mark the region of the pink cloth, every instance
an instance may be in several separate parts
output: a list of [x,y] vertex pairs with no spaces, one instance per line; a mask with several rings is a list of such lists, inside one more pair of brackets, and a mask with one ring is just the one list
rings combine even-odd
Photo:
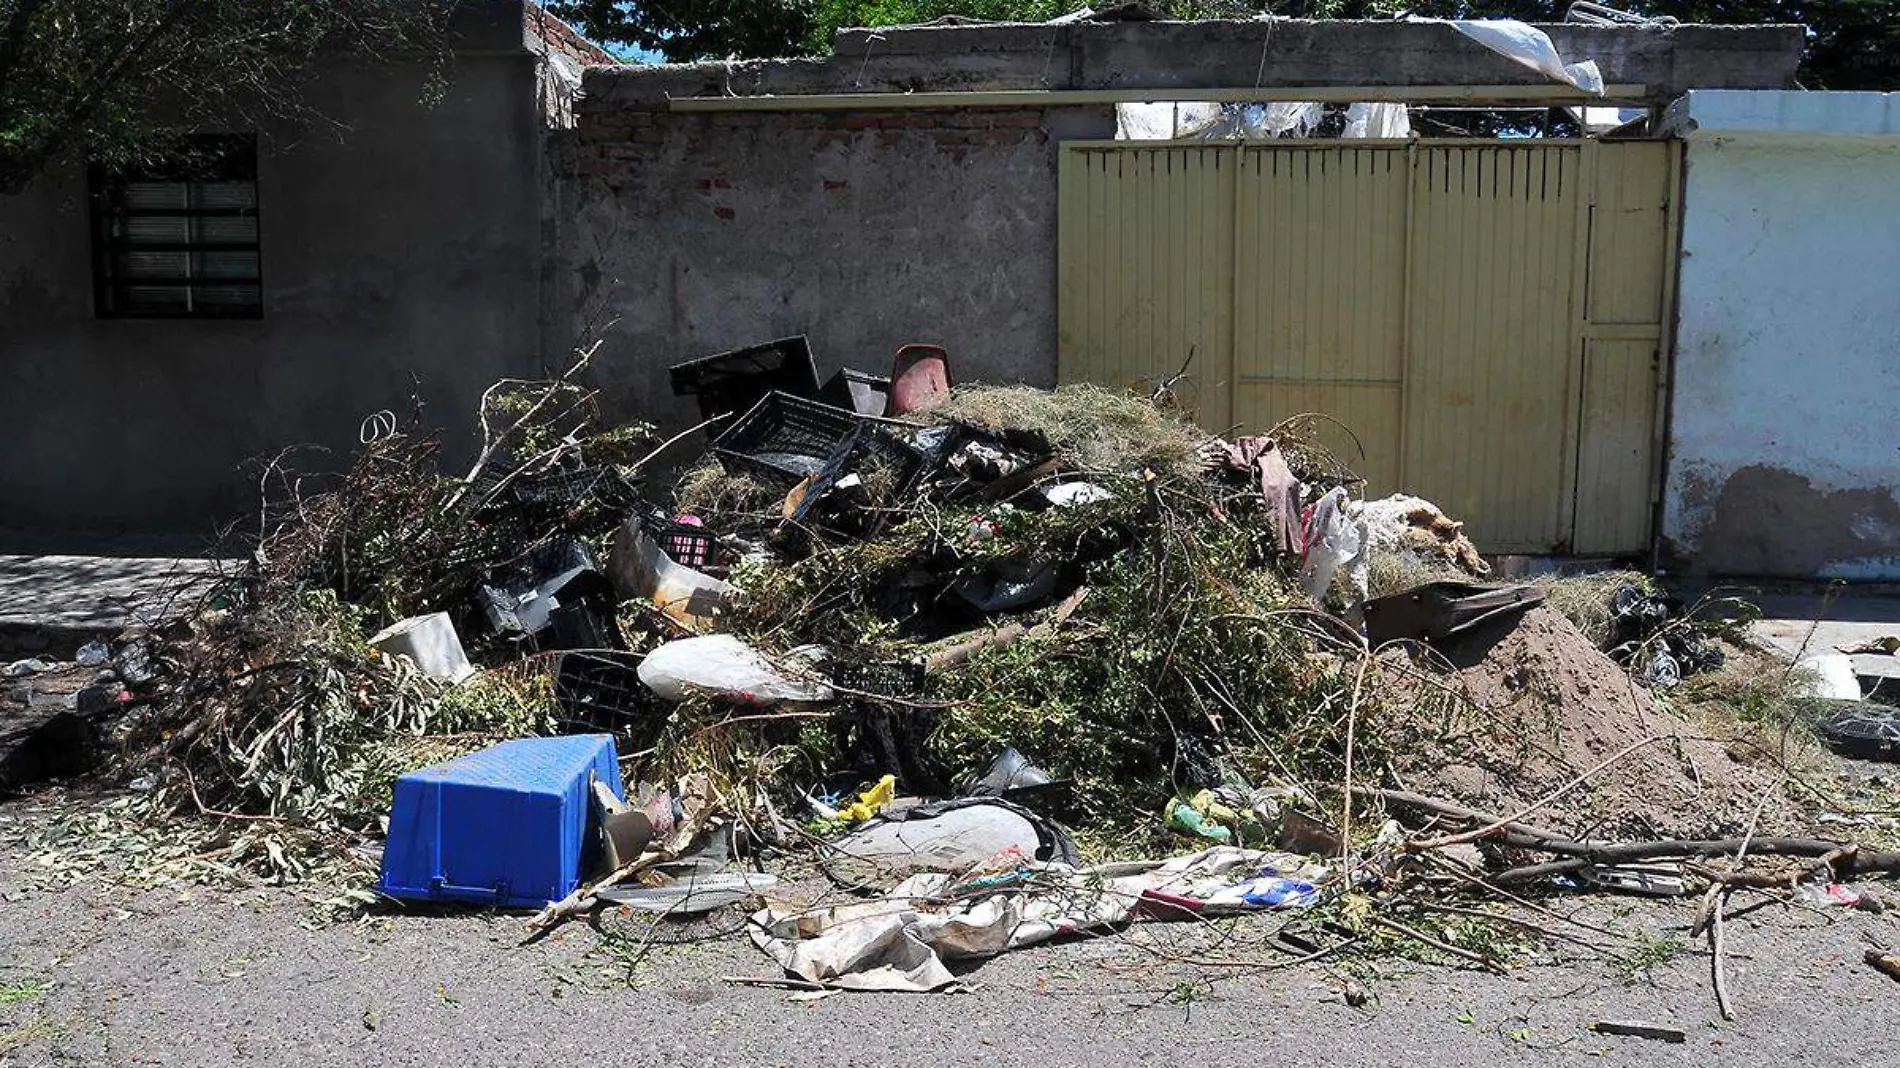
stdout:
[[1225,446],[1227,462],[1233,469],[1255,473],[1265,504],[1268,528],[1280,553],[1293,553],[1303,550],[1300,506],[1301,486],[1287,464],[1283,453],[1272,439],[1260,436],[1244,436]]

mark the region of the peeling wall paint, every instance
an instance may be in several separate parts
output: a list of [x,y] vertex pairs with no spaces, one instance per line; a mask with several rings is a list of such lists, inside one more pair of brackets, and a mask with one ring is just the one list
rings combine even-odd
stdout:
[[1705,128],[1689,138],[1671,441],[1664,524],[1665,548],[1694,571],[1719,574],[1862,580],[1900,580],[1900,283],[1900,138],[1758,132],[1723,133]]

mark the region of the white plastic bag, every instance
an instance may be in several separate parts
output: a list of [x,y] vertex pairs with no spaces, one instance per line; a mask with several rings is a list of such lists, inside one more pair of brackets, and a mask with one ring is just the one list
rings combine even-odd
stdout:
[[1295,137],[1305,137],[1320,125],[1324,118],[1324,105],[1313,101],[1283,101],[1251,106],[1242,114],[1248,137],[1261,138],[1276,138],[1290,133]]
[[1050,504],[1056,507],[1077,507],[1115,499],[1115,493],[1098,485],[1087,482],[1072,482],[1042,487],[1041,493]]
[[1407,106],[1402,103],[1355,103],[1348,108],[1345,128],[1341,137],[1352,139],[1403,139],[1409,137],[1411,130]]
[[1317,502],[1304,536],[1305,557],[1301,572],[1301,588],[1316,602],[1323,600],[1342,567],[1346,569],[1353,595],[1348,604],[1349,609],[1362,604],[1366,596],[1369,577],[1367,546],[1368,534],[1364,520],[1351,518],[1346,512],[1347,494],[1343,488],[1335,488]]
[[1175,126],[1175,106],[1171,103],[1126,102],[1116,105],[1117,123],[1116,140],[1168,140],[1173,138]]
[[1796,686],[1799,694],[1806,697],[1839,700],[1860,701],[1863,697],[1851,656],[1839,653],[1824,653],[1806,657],[1796,665]]
[[642,683],[664,700],[679,701],[692,692],[701,692],[741,703],[763,706],[785,701],[825,701],[835,696],[831,687],[820,680],[807,680],[779,667],[771,659],[730,635],[717,634],[670,641],[647,655],[636,672]]
[[1594,61],[1565,64],[1547,33],[1521,21],[1506,19],[1456,20],[1450,23],[1457,31],[1495,51],[1543,73],[1555,80],[1569,83],[1588,93],[1600,96],[1605,92],[1600,69]]

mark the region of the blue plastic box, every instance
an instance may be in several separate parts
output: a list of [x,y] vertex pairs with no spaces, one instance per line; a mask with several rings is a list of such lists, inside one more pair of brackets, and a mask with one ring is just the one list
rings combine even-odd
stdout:
[[573,892],[597,852],[598,822],[589,784],[595,777],[625,798],[612,738],[607,734],[511,740],[464,757],[402,776],[395,785],[389,832],[378,889],[391,897],[438,901],[461,901],[500,907],[540,907]]

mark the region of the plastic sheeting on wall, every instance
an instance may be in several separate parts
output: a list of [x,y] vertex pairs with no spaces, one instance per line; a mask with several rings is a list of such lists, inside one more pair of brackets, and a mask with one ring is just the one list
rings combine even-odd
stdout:
[[1126,103],[1117,105],[1117,140],[1207,139],[1212,140],[1262,140],[1286,136],[1303,137],[1313,133],[1325,115],[1321,103],[1298,101],[1226,105],[1203,102],[1161,103]]
[[1603,79],[1596,63],[1588,60],[1572,64],[1565,64],[1546,32],[1518,20],[1437,20],[1414,17],[1409,21],[1422,22],[1447,21],[1455,30],[1500,54],[1507,56],[1558,81],[1568,83],[1593,95],[1602,95],[1604,91]]

